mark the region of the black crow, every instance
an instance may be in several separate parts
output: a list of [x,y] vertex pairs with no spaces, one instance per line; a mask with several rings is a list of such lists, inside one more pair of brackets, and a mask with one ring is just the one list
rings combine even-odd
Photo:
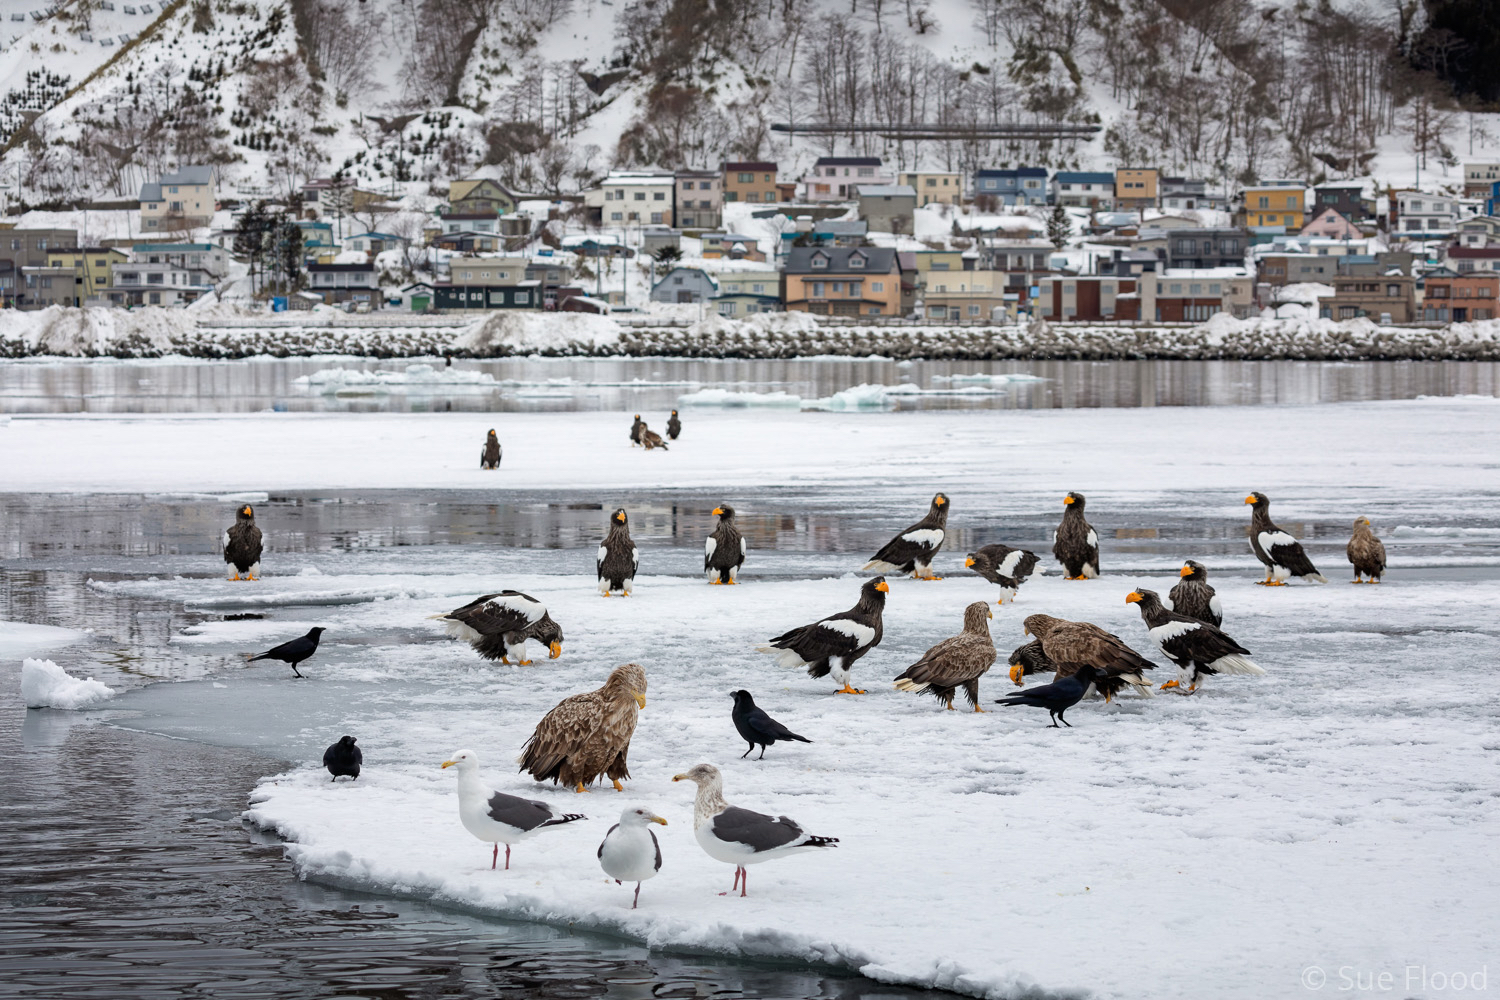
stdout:
[[349,776],[356,781],[360,773],[362,761],[362,752],[356,745],[356,737],[345,735],[336,743],[329,746],[325,751],[323,758],[324,767],[333,775],[334,782],[340,776]]
[[762,759],[767,746],[781,740],[790,740],[808,743],[814,742],[792,732],[783,725],[770,717],[765,711],[756,706],[750,692],[741,689],[731,693],[734,700],[732,715],[733,722],[740,735],[750,744],[742,759],[759,744],[762,751],[757,760]]
[[1012,706],[1018,705],[1045,708],[1052,718],[1051,727],[1057,728],[1060,720],[1064,726],[1072,727],[1065,720],[1065,712],[1083,698],[1095,678],[1095,669],[1084,665],[1074,674],[1060,678],[1048,684],[1030,688],[1009,694],[996,700],[997,704]]
[[314,627],[304,636],[279,645],[267,651],[247,657],[247,662],[269,659],[279,660],[290,665],[297,677],[303,677],[297,669],[297,665],[312,656],[318,647],[321,634],[326,630],[322,627]]

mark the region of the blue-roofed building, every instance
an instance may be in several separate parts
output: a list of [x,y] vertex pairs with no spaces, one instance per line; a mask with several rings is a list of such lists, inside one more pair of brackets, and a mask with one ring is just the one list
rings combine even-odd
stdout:
[[1491,182],[1490,192],[1485,201],[1485,207],[1484,214],[1487,216],[1500,216],[1500,181]]
[[1043,167],[1021,167],[1013,169],[983,169],[976,171],[974,178],[974,194],[976,198],[993,198],[1001,204],[1026,206],[1046,204],[1048,197],[1048,174]]
[[1113,207],[1115,179],[1113,172],[1070,172],[1060,171],[1052,177],[1052,200],[1058,205],[1108,210]]

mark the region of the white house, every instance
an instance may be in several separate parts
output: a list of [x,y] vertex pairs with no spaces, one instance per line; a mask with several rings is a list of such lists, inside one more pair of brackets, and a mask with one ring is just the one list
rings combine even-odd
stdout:
[[670,172],[646,171],[613,171],[594,189],[584,193],[584,201],[590,220],[603,227],[637,225],[675,225],[674,208],[677,176]]
[[1397,213],[1391,234],[1393,238],[1416,239],[1444,239],[1450,237],[1456,229],[1458,213],[1456,200],[1451,196],[1409,190],[1396,193]]

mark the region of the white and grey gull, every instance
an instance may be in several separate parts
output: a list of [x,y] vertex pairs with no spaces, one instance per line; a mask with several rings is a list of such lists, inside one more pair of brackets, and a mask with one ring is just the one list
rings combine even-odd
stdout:
[[638,907],[641,883],[659,873],[662,863],[661,848],[649,824],[668,825],[665,819],[643,808],[627,808],[622,812],[619,823],[609,829],[600,845],[597,854],[602,870],[617,882],[635,881],[636,886],[631,909]]
[[580,814],[560,814],[545,802],[512,795],[492,789],[480,778],[477,757],[473,750],[457,750],[441,764],[443,768],[456,767],[460,818],[464,827],[480,841],[493,844],[492,869],[497,868],[499,844],[506,845],[506,867],[508,871],[512,845],[529,838],[547,828],[557,826],[588,818]]
[[697,841],[710,857],[736,866],[734,888],[739,888],[741,897],[746,896],[747,882],[746,866],[805,851],[836,846],[839,838],[808,835],[797,822],[785,816],[776,817],[728,804],[722,793],[722,776],[716,767],[703,763],[673,777],[673,781],[691,780],[697,785],[694,815],[694,830]]

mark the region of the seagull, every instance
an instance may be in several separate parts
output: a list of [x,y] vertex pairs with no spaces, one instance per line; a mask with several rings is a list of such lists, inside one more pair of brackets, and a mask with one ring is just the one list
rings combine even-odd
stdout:
[[784,816],[775,817],[728,804],[722,796],[722,777],[717,767],[704,763],[673,777],[673,781],[691,780],[697,785],[694,819],[695,838],[710,857],[736,866],[734,889],[739,887],[742,898],[747,894],[747,872],[745,866],[812,849],[836,846],[838,838],[806,835],[799,824]]
[[362,752],[356,745],[356,737],[345,735],[337,742],[327,748],[323,757],[323,764],[336,781],[339,776],[349,776],[356,781],[360,773],[362,762]]
[[492,871],[497,866],[499,844],[506,844],[506,870],[509,869],[511,845],[529,838],[543,829],[588,818],[580,814],[558,814],[545,802],[527,799],[490,789],[479,777],[477,755],[471,750],[457,750],[441,764],[442,768],[457,767],[460,818],[465,828],[478,839],[495,845],[492,857]]
[[321,635],[326,629],[322,627],[314,627],[304,636],[281,644],[261,653],[247,656],[247,662],[269,659],[278,660],[289,664],[298,678],[303,677],[297,669],[298,664],[311,657],[318,648]]
[[636,885],[632,909],[637,909],[641,882],[657,875],[662,865],[661,846],[647,824],[669,825],[665,819],[647,810],[626,808],[621,814],[620,821],[607,832],[596,853],[602,869],[619,884],[625,881],[635,881]]

